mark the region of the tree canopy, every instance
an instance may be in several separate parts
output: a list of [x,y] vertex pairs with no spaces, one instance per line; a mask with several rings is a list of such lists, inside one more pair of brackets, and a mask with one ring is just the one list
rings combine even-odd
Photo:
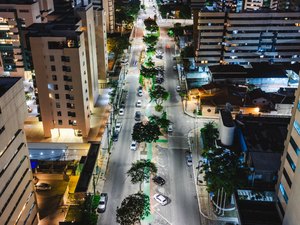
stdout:
[[209,123],[205,123],[203,128],[201,130],[201,134],[203,138],[203,142],[204,146],[203,153],[202,153],[205,157],[205,155],[209,150],[214,149],[215,149],[215,141],[218,137],[219,136],[219,132],[217,126],[214,122],[207,122]]
[[146,195],[142,193],[138,192],[138,193],[130,195],[123,200],[120,207],[117,207],[116,214],[116,222],[121,224],[122,225],[132,225],[136,223],[140,222],[141,219],[143,219],[150,214],[150,201],[149,196]]
[[131,177],[131,181],[133,184],[140,183],[140,191],[142,182],[147,181],[150,179],[151,174],[153,174],[157,173],[157,168],[155,164],[153,163],[148,159],[143,159],[132,163],[132,164],[131,168],[127,171],[127,175]]
[[145,142],[149,143],[154,142],[158,140],[161,133],[157,124],[150,122],[145,123],[139,122],[140,123],[136,123],[133,128],[132,139],[138,143]]
[[153,33],[158,31],[159,29],[159,28],[155,20],[149,17],[150,18],[145,19],[144,21],[145,29],[150,32]]
[[165,88],[159,85],[155,85],[154,88],[155,89],[150,90],[149,95],[152,102],[153,100],[156,104],[157,105],[161,106],[164,101],[168,99],[169,95],[169,94],[165,89]]
[[166,112],[163,112],[161,116],[162,117],[159,117],[155,115],[149,116],[149,120],[154,123],[158,125],[161,129],[162,128],[166,129],[171,123],[171,121],[167,119]]
[[158,36],[156,35],[147,35],[143,37],[143,39],[144,43],[148,46],[147,47],[151,46],[153,47],[157,44],[158,38]]
[[142,65],[140,70],[140,74],[144,77],[147,78],[154,78],[152,77],[156,76],[157,72],[155,68],[153,67],[147,67],[143,65]]

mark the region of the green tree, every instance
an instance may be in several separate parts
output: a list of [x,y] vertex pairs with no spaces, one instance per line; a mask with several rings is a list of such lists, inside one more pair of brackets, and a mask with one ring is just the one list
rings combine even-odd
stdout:
[[205,155],[209,150],[214,149],[215,149],[215,141],[218,137],[219,136],[219,132],[217,126],[215,122],[207,122],[209,123],[205,123],[203,128],[201,129],[201,133],[203,140],[204,147],[202,155],[205,156]]
[[159,28],[155,20],[150,18],[150,17],[144,20],[145,29],[150,32],[153,33],[158,31],[159,29]]
[[159,85],[155,85],[154,88],[155,89],[150,90],[149,94],[151,101],[154,101],[155,102],[157,106],[162,106],[163,102],[168,99],[169,95],[169,94],[165,89],[165,88]]
[[146,78],[154,78],[152,77],[156,76],[157,72],[155,68],[151,67],[148,67],[150,68],[143,66],[145,65],[142,65],[140,71],[140,75],[141,75]]
[[160,128],[167,129],[168,127],[171,123],[171,121],[167,119],[167,117],[166,112],[163,112],[161,116],[162,117],[159,117],[155,115],[153,115],[149,116],[149,120],[154,123],[158,125]]
[[158,36],[156,35],[147,35],[143,37],[143,39],[144,43],[148,46],[146,47],[152,46],[152,47],[156,45],[158,40]]
[[132,139],[137,142],[139,143],[144,142],[150,143],[152,142],[156,142],[161,134],[159,127],[157,124],[153,123],[150,121],[151,122],[144,123],[140,122],[135,124],[133,128]]
[[217,148],[218,149],[210,150],[206,155],[207,163],[203,163],[201,167],[203,171],[205,171],[204,179],[206,180],[207,184],[208,191],[216,193],[219,189],[223,188],[229,198],[233,192],[242,184],[242,180],[239,172],[241,166],[238,155],[234,152],[227,149]]
[[150,201],[149,196],[139,192],[139,193],[134,194],[130,195],[123,200],[120,207],[117,207],[116,214],[116,222],[121,224],[122,225],[132,225],[138,223],[140,223],[140,220],[143,219],[150,214]]
[[141,159],[143,160],[138,160],[135,162],[133,162],[131,168],[127,171],[127,175],[131,177],[131,182],[134,184],[139,183],[139,186],[141,192],[141,186],[144,181],[148,181],[150,178],[151,174],[153,174],[157,173],[157,168],[155,164],[153,163],[148,159]]

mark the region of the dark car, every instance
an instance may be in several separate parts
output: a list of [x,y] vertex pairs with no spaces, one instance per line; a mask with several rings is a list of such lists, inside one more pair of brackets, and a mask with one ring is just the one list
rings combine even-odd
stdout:
[[135,114],[134,120],[135,119],[137,121],[141,121],[141,112],[140,111],[136,111]]
[[100,198],[99,204],[97,208],[97,212],[101,213],[105,212],[108,199],[108,197],[107,193],[101,193]]
[[165,184],[165,180],[161,177],[160,176],[156,176],[152,178],[153,182],[156,184],[161,186]]
[[37,191],[41,190],[42,191],[51,190],[51,185],[47,183],[37,183],[35,186],[35,187]]
[[119,133],[118,132],[114,132],[112,138],[114,142],[118,141],[118,137]]
[[164,57],[161,55],[156,55],[156,58],[161,59]]

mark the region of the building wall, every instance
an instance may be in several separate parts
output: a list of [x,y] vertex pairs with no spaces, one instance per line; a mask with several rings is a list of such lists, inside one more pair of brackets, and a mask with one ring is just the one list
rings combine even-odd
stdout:
[[284,13],[274,12],[263,13],[259,12],[228,13],[222,12],[201,12],[197,11],[198,15],[197,27],[196,52],[196,60],[198,64],[203,65],[230,64],[242,64],[247,65],[252,62],[269,62],[273,63],[280,62],[295,62],[300,60],[300,14],[291,12]]
[[94,13],[92,5],[90,3],[90,5],[82,7],[77,7],[76,9],[76,13],[80,16],[82,23],[81,30],[83,31],[84,35],[86,53],[87,63],[87,71],[89,78],[88,80],[89,84],[89,94],[90,104],[90,108],[92,111],[97,100],[99,95],[98,84],[98,67],[97,63],[98,63],[97,57],[96,42],[95,28],[94,17]]
[[[82,32],[78,37],[78,42],[80,46],[76,47],[67,47],[68,41],[66,37],[30,37],[30,42],[32,53],[33,62],[35,70],[40,112],[42,119],[45,137],[50,137],[52,128],[71,128],[75,130],[81,130],[84,138],[88,135],[90,127],[90,120],[89,93],[87,67],[87,56],[86,54],[84,34]],[[51,41],[64,43],[64,48],[60,49],[49,49],[47,43]],[[69,57],[69,62],[64,61],[60,58],[63,57]],[[70,71],[68,72],[63,70],[64,65]],[[50,61],[52,56],[53,56],[54,61]],[[51,70],[55,68],[55,72]]]
[[288,129],[288,133],[287,138],[285,142],[285,150],[282,156],[281,161],[281,167],[278,176],[278,181],[276,189],[278,196],[278,206],[279,210],[284,218],[283,221],[283,225],[295,225],[299,224],[300,216],[300,209],[298,205],[300,198],[300,159],[299,161],[300,148],[297,146],[300,146],[300,125],[296,125],[300,123],[300,108],[299,101],[300,91],[299,87],[296,93],[295,103],[294,107],[292,111],[292,117]]
[[[38,224],[37,212],[37,208],[32,180],[32,174],[30,166],[29,153],[23,129],[23,125],[25,118],[27,115],[27,111],[23,87],[23,80],[19,79],[0,99],[0,159],[0,180],[0,207],[1,213],[0,220],[0,224],[6,225],[15,224]],[[0,78],[0,86],[3,79],[17,79],[15,78]]]
[[105,12],[106,24],[106,29],[108,33],[113,33],[115,30],[115,21],[114,4],[114,0],[105,0],[107,1],[103,1],[103,7]]
[[3,27],[0,31],[1,36],[4,40],[4,42],[1,41],[0,46],[0,50],[1,56],[3,63],[2,69],[6,75],[17,76],[21,76],[26,78],[24,73],[25,69],[24,60],[24,50],[22,45],[23,41],[22,33],[22,29],[29,26],[34,23],[41,23],[41,19],[40,10],[38,2],[33,3],[25,4],[0,4],[0,22]]
[[102,86],[106,86],[107,80],[106,78],[108,69],[108,61],[107,46],[107,42],[106,21],[105,14],[104,10],[94,10],[95,24],[96,45],[97,55],[98,75],[98,77],[99,87],[102,88]]

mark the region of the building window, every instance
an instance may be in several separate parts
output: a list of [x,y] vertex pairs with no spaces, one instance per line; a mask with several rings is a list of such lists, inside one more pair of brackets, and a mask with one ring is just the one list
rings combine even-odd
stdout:
[[56,84],[53,85],[54,90],[58,90],[58,85]]
[[288,197],[283,185],[280,183],[279,188],[282,195],[286,203],[288,203]]
[[286,157],[292,170],[295,172],[296,166],[291,157],[289,154],[288,152]]
[[297,155],[298,157],[300,153],[300,150],[292,136],[291,135],[290,142],[294,150]]
[[53,81],[57,81],[57,76],[56,75],[52,75],[52,79]]
[[56,67],[53,65],[51,65],[51,71],[56,71]]
[[61,56],[61,61],[64,62],[70,62],[70,57],[68,56]]
[[48,49],[63,49],[64,47],[64,43],[63,42],[59,42],[52,41],[48,42]]
[[52,55],[50,55],[49,58],[51,62],[54,62],[55,60],[54,56]]
[[18,11],[21,13],[29,13],[29,10],[21,9]]
[[5,126],[3,126],[0,130],[0,135],[4,132],[5,128]]
[[58,120],[58,124],[61,125],[63,124],[62,120]]
[[72,91],[73,91],[73,86],[71,85],[64,85],[65,89],[65,90]]
[[72,78],[73,77],[69,76],[64,75],[64,77],[63,75],[64,81],[72,82]]
[[56,102],[56,108],[60,108],[61,107],[59,102]]
[[68,112],[68,116],[72,117],[76,117],[76,113],[74,112]]
[[71,72],[71,67],[67,66],[62,66],[62,70],[66,72]]
[[58,111],[57,114],[57,116],[61,116],[62,115],[61,111]]
[[288,174],[285,169],[284,167],[283,172],[283,173],[289,187],[290,189],[292,184],[292,183]]
[[66,104],[67,108],[74,109],[75,109],[75,104],[71,103],[68,103]]
[[59,99],[59,94],[55,94],[55,99]]

